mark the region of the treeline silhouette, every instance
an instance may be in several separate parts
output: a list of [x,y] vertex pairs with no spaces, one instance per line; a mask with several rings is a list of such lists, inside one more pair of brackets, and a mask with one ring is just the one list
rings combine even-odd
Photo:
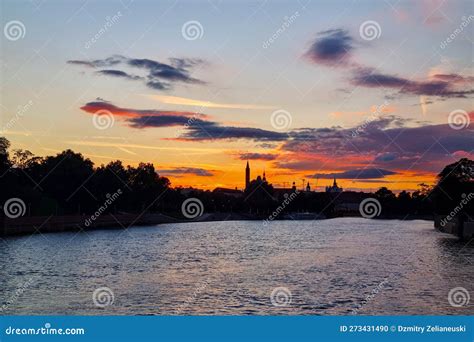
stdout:
[[[466,195],[473,192],[473,179],[474,161],[465,158],[447,166],[439,173],[437,183],[433,188],[421,183],[418,190],[411,193],[404,191],[396,194],[384,187],[373,194],[358,192],[346,192],[339,194],[301,191],[288,202],[288,195],[292,192],[274,188],[269,183],[253,181],[240,197],[219,191],[188,190],[184,192],[179,188],[172,188],[169,180],[159,175],[152,163],[141,163],[136,167],[126,166],[119,160],[95,167],[93,162],[82,155],[71,150],[64,151],[54,156],[39,157],[26,150],[10,150],[10,141],[0,136],[0,204],[11,198],[21,198],[27,206],[27,216],[92,214],[120,189],[120,196],[115,196],[112,205],[107,205],[106,212],[115,213],[163,213],[182,218],[181,205],[185,199],[191,197],[198,198],[203,204],[205,213],[220,212],[249,214],[263,217],[270,214],[280,207],[279,215],[296,212],[309,212],[323,214],[327,217],[338,216],[341,205],[348,201],[356,203],[368,197],[376,197],[381,204],[383,216],[449,214]],[[473,215],[473,201],[462,207],[459,215]]]

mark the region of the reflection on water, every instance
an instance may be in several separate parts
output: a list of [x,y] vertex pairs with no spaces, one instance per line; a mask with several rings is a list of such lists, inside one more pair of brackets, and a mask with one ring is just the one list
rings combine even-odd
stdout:
[[[431,221],[390,221],[341,218],[321,221],[276,221],[265,227],[260,222],[244,221],[171,224],[122,230],[93,231],[85,233],[63,233],[10,238],[0,242],[0,307],[6,304],[4,314],[76,314],[97,315],[232,314],[312,314],[323,315],[360,314],[395,315],[400,314],[474,314],[474,247],[435,231]],[[447,293],[454,287],[465,287],[473,297],[468,305],[458,308],[450,306]],[[114,293],[114,304],[102,308],[95,306],[91,295],[98,287],[109,287]],[[291,294],[291,302],[285,307],[272,305],[270,296],[275,287],[286,287]]]

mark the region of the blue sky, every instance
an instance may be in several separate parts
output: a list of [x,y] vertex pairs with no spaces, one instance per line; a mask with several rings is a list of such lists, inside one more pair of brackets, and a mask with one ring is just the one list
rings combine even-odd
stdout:
[[[311,133],[319,141],[306,150],[290,148],[296,142],[266,141],[239,136],[244,131],[230,128],[251,128],[251,134],[261,134],[256,130],[277,131],[270,117],[275,110],[283,110],[291,115],[291,125],[285,130],[295,141],[298,129],[338,128],[350,132],[373,116],[374,108],[384,105],[383,120],[396,115],[408,129],[426,125],[448,125],[448,114],[459,109],[469,114],[472,110],[472,97],[451,94],[472,89],[473,26],[471,20],[443,49],[439,46],[474,13],[471,1],[213,1],[2,1],[2,27],[14,19],[25,26],[24,38],[12,41],[2,36],[2,121],[5,133],[16,148],[26,148],[41,156],[70,148],[85,154],[97,163],[105,163],[116,157],[134,165],[141,160],[151,161],[165,170],[187,166],[209,171],[215,176],[184,174],[174,179],[173,184],[206,186],[213,184],[232,186],[240,177],[242,162],[238,156],[248,151],[278,155],[273,161],[256,158],[253,162],[257,169],[265,168],[280,182],[313,174],[340,173],[363,169],[387,170],[395,174],[372,179],[372,183],[386,181],[394,187],[408,186],[400,175],[413,177],[412,170],[418,170],[419,178],[431,179],[442,163],[451,162],[456,156],[472,154],[472,141],[462,136],[462,141],[444,145],[446,154],[426,156],[427,142],[416,152],[384,146],[377,150],[346,151],[345,163],[339,158],[327,162],[336,152],[321,149],[319,133]],[[217,124],[206,131],[221,132],[221,127],[236,134],[229,138],[214,137],[213,141],[175,139],[182,127],[174,125],[134,128],[114,111],[115,124],[107,130],[99,130],[91,124],[91,113],[82,109],[86,104],[97,101],[132,110],[155,110],[154,115],[163,115],[162,111],[205,113],[207,123]],[[147,59],[173,66],[173,59],[200,61],[183,71],[198,82],[170,82],[166,90],[147,88],[148,71],[122,62],[120,71],[134,76],[135,80],[101,75],[98,69],[67,62],[103,60],[118,55],[132,60]],[[333,48],[332,43],[341,45],[341,37],[347,41],[350,51],[344,54],[344,62],[332,65],[311,53],[312,47]],[[452,78],[441,86],[453,88],[449,95],[435,96],[425,90],[441,79],[435,75],[457,75],[464,79]],[[191,21],[200,23],[201,37],[195,40],[184,39],[182,31],[183,25]],[[376,39],[366,40],[358,30],[367,21],[376,22],[380,28]],[[390,153],[400,162],[386,165],[375,162],[383,153]],[[379,75],[375,81],[390,81],[382,86],[373,86],[374,77],[363,82],[359,78],[368,71],[372,75]],[[352,180],[348,187],[367,188],[367,180]],[[114,23],[94,42],[90,41],[115,16]],[[189,105],[188,99],[218,104],[214,106]],[[18,121],[18,106],[25,106],[30,100],[32,104]],[[326,144],[338,145],[339,141],[326,137]],[[408,81],[410,85],[401,92],[398,85]],[[460,131],[445,130],[443,138],[447,133],[459,136]],[[263,46],[275,33],[278,37],[270,44]],[[394,128],[394,119],[381,131]],[[341,56],[328,49],[330,58]],[[310,162],[301,167],[301,160]]]

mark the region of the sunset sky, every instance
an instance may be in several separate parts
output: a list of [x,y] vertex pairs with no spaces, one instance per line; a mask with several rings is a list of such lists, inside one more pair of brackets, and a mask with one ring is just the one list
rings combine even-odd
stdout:
[[119,159],[126,164],[137,165],[140,161],[153,162],[159,174],[170,178],[173,186],[190,186],[209,189],[219,186],[243,188],[245,161],[250,160],[253,179],[265,169],[268,180],[276,187],[286,186],[294,181],[300,186],[304,179],[319,190],[331,183],[334,175],[345,189],[374,190],[384,185],[393,190],[415,190],[420,182],[431,183],[443,166],[464,157],[473,158],[474,138],[474,78],[473,63],[474,12],[472,1],[185,1],[16,1],[1,2],[1,115],[0,130],[12,143],[12,148],[27,149],[40,156],[55,154],[67,148],[81,153],[98,165]]

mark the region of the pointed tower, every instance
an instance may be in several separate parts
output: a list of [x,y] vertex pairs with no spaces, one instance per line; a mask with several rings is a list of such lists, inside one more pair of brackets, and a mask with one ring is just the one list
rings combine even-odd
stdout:
[[263,182],[267,182],[266,181],[265,168],[263,171]]
[[250,171],[249,162],[247,161],[246,169],[245,174],[245,189],[247,189],[250,183]]

